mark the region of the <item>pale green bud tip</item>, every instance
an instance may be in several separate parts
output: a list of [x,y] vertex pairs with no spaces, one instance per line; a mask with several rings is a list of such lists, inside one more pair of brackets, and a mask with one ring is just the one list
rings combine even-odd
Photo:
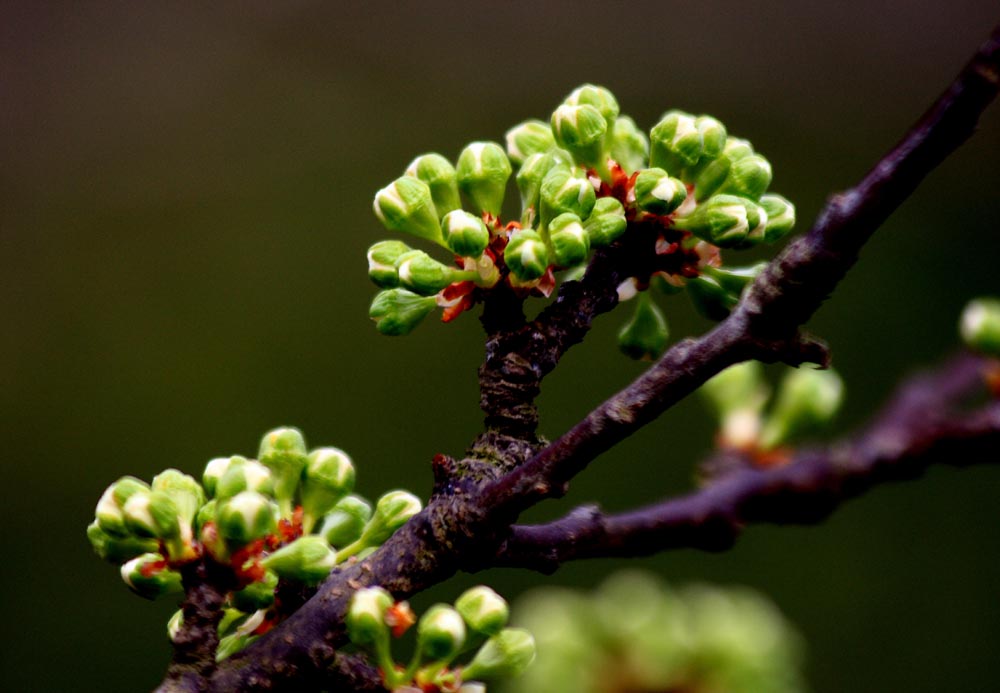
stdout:
[[983,297],[971,301],[962,312],[960,324],[960,334],[968,347],[991,356],[1000,356],[1000,299]]
[[619,105],[615,96],[606,87],[590,84],[584,84],[577,88],[564,100],[565,104],[573,106],[586,105],[594,107],[602,116],[609,126],[615,122],[620,112]]
[[428,185],[437,215],[442,216],[448,212],[460,208],[460,203],[455,169],[446,158],[435,153],[418,156],[406,169],[406,175],[418,178]]
[[543,276],[549,264],[548,249],[538,233],[529,229],[517,231],[512,237],[504,252],[504,260],[516,278],[522,281],[532,281]]
[[542,216],[543,224],[547,224],[551,219],[563,213],[574,213],[582,219],[589,217],[596,202],[596,194],[592,185],[589,180],[574,176],[568,168],[554,167],[546,176],[542,183],[540,193],[542,205]]
[[636,125],[630,117],[624,116],[616,120],[612,138],[611,151],[612,158],[629,174],[646,166],[649,154],[649,142],[647,137]]
[[400,285],[405,289],[424,296],[433,296],[449,285],[464,278],[466,274],[461,270],[444,264],[436,260],[423,251],[415,250],[400,257],[398,263],[397,268]]
[[431,607],[419,621],[417,629],[419,646],[424,654],[431,660],[443,660],[451,657],[459,651],[465,642],[466,632],[465,622],[460,614],[452,607],[442,604],[438,604]]
[[395,336],[405,335],[412,331],[437,305],[434,297],[425,297],[407,290],[398,288],[381,291],[377,294],[369,310],[369,317],[374,321],[379,332],[384,335]]
[[431,191],[426,183],[416,177],[404,176],[379,191],[375,196],[374,205],[375,214],[387,229],[407,233],[443,245],[440,227],[438,221],[439,217],[432,199]]
[[133,477],[123,477],[106,489],[99,500],[95,510],[95,516],[98,524],[103,531],[111,535],[124,536],[128,534],[129,530],[126,526],[123,508],[130,497],[137,493],[148,493],[150,489],[149,485]]
[[271,470],[263,464],[255,460],[247,460],[243,458],[234,458],[235,462],[231,464],[216,485],[215,496],[221,500],[230,498],[244,491],[253,491],[267,495],[274,495],[274,483]]
[[170,618],[167,623],[167,633],[169,638],[173,643],[179,635],[183,626],[183,610],[177,610]]
[[761,437],[761,447],[768,449],[790,442],[794,438],[810,433],[830,422],[842,403],[844,394],[843,381],[833,369],[823,371],[806,368],[792,370],[783,380],[779,389],[776,403],[765,424]]
[[156,551],[159,545],[157,539],[128,536],[115,536],[107,533],[100,527],[99,522],[96,520],[87,527],[87,536],[95,552],[101,559],[112,563],[119,564],[142,554]]
[[369,587],[357,591],[353,596],[346,617],[346,624],[349,637],[354,644],[361,646],[371,645],[381,638],[388,636],[389,629],[385,621],[386,613],[393,603],[393,598],[387,591],[380,587]]
[[263,580],[256,581],[240,590],[234,591],[231,595],[231,600],[234,607],[244,612],[253,612],[270,607],[275,602],[275,591],[279,580],[278,575],[270,571],[266,571]]
[[625,231],[627,227],[627,222],[622,204],[616,199],[612,197],[603,197],[597,199],[590,215],[584,223],[591,245],[595,247],[601,247],[609,245],[619,238]]
[[169,569],[166,559],[159,553],[151,552],[139,556],[123,564],[120,571],[122,579],[133,592],[147,599],[153,599],[166,594],[179,593],[183,591],[180,573]]
[[455,607],[471,630],[487,635],[494,635],[500,632],[507,623],[509,615],[509,605],[502,597],[489,587],[481,585],[472,588],[463,593],[455,602]]
[[766,400],[768,389],[765,383],[763,369],[758,361],[748,361],[730,367],[722,371],[706,382],[699,390],[704,399],[723,417],[735,411],[746,409],[759,410]]
[[563,104],[554,111],[551,117],[551,126],[557,143],[571,154],[577,163],[588,166],[597,166],[601,160],[608,123],[596,108],[587,104],[579,105]]
[[675,227],[690,231],[697,237],[721,247],[731,247],[745,241],[750,230],[758,227],[763,211],[759,206],[742,197],[719,194],[697,206],[693,212],[686,217],[675,219]]
[[661,168],[651,168],[639,172],[634,185],[637,206],[644,211],[658,215],[667,215],[679,207],[684,201],[687,195],[686,185],[679,179],[671,177]]
[[505,152],[498,144],[491,142],[475,142],[468,145],[459,156],[457,169],[458,183],[460,188],[473,202],[477,209],[498,216],[503,202],[506,184],[512,172],[512,168]]
[[378,242],[370,247],[367,254],[369,279],[381,288],[392,288],[398,285],[399,280],[396,266],[400,257],[413,250],[401,241],[391,240]]
[[647,292],[642,292],[637,297],[635,313],[630,321],[623,327],[618,336],[618,344],[621,351],[632,359],[652,360],[658,357],[665,349],[669,335],[666,319]]
[[771,165],[764,157],[757,155],[751,155],[740,159],[731,164],[728,175],[719,192],[729,193],[757,201],[770,185],[773,176]]
[[360,537],[365,526],[372,516],[372,506],[359,496],[349,495],[337,503],[333,509],[323,519],[317,534],[325,537],[332,546],[343,547],[355,541]]
[[465,257],[477,257],[481,255],[488,245],[490,238],[489,231],[483,222],[482,218],[462,210],[454,210],[446,215],[442,220],[442,224],[445,241],[449,249],[457,255]]
[[708,158],[714,158],[723,152],[727,139],[727,133],[726,129],[722,123],[711,116],[703,115],[695,119],[696,126],[702,136],[703,144],[704,148],[703,155]]
[[246,458],[241,456],[235,455],[235,456],[212,458],[206,465],[203,475],[202,482],[207,495],[210,499],[216,495],[218,483],[228,470],[231,465],[238,464],[246,462]]
[[245,491],[219,503],[216,515],[219,534],[232,544],[242,545],[263,537],[275,531],[278,518],[278,509],[276,504],[262,494],[251,491]]
[[130,496],[123,509],[126,525],[130,531],[140,536],[162,538],[169,538],[177,536],[180,528],[180,521],[178,508],[171,497],[161,491],[155,491],[150,493],[138,492]]
[[651,167],[662,168],[677,176],[684,167],[694,165],[702,155],[703,147],[702,133],[698,128],[695,118],[689,114],[671,110],[651,131],[650,136],[651,147],[650,162]]
[[767,216],[767,221],[764,233],[764,242],[769,243],[774,243],[786,237],[792,230],[796,221],[795,206],[783,197],[773,193],[760,196],[760,204]]
[[550,126],[539,120],[529,120],[509,130],[506,134],[507,153],[511,161],[519,166],[529,157],[538,153],[544,153],[556,145]]
[[578,216],[571,213],[565,213],[553,219],[549,226],[550,240],[554,255],[556,264],[563,267],[570,267],[583,262],[586,258],[590,250],[590,239]]
[[265,568],[272,571],[280,577],[313,585],[323,580],[336,564],[336,553],[322,536],[306,535],[270,554],[261,563]]
[[300,491],[303,510],[303,530],[307,533],[311,531],[315,523],[321,516],[329,511],[354,488],[356,472],[350,457],[343,451],[334,447],[325,447],[312,451],[309,455],[307,464],[304,470]]
[[470,680],[488,679],[513,676],[522,673],[535,658],[536,650],[534,638],[526,629],[505,629],[486,642],[463,672],[463,677]]
[[274,429],[263,436],[259,450],[259,457],[262,462],[276,454],[302,456],[303,462],[307,452],[305,440],[301,432],[297,428],[285,426]]
[[176,505],[181,517],[190,524],[199,508],[205,503],[206,497],[201,485],[191,476],[174,469],[167,469],[153,478],[151,486],[152,491],[160,491],[170,496]]

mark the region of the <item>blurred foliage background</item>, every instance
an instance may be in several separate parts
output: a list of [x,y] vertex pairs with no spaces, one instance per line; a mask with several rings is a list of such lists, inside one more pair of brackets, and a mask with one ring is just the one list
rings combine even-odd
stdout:
[[[385,234],[371,213],[371,197],[417,154],[434,149],[453,158],[470,139],[500,139],[509,125],[548,113],[575,85],[589,80],[612,88],[625,111],[647,128],[669,107],[713,114],[754,144],[775,165],[774,189],[795,201],[805,230],[829,193],[855,182],[946,85],[997,20],[995,1],[955,0],[947,5],[877,1],[758,3],[328,3],[295,0],[278,3],[1,3],[0,8],[0,318],[0,439],[4,440],[2,517],[9,541],[2,579],[0,689],[12,691],[134,691],[155,686],[169,657],[164,625],[173,605],[139,601],[91,551],[83,533],[104,486],[125,473],[147,478],[168,465],[196,474],[213,455],[254,452],[260,435],[275,424],[297,424],[312,444],[336,444],[355,456],[362,494],[403,485],[427,497],[433,453],[459,454],[480,428],[475,375],[482,351],[479,324],[470,314],[447,326],[428,322],[406,339],[380,338],[368,320],[364,250]],[[995,683],[1000,632],[999,468],[935,472],[919,482],[879,490],[845,507],[820,528],[752,528],[734,550],[717,556],[684,551],[637,562],[672,580],[748,584],[769,594],[809,642],[808,676],[816,692],[985,690]],[[933,175],[867,247],[860,264],[810,326],[829,341],[850,390],[840,432],[862,423],[898,378],[954,348],[956,316],[968,296],[999,291],[998,250],[1000,115],[994,109],[975,138]],[[598,462],[576,482],[568,499],[536,509],[536,520],[593,499],[615,510],[689,488],[693,464],[711,446],[711,421],[695,401],[684,403]],[[614,347],[614,334],[626,314],[601,318],[587,343],[573,350],[543,388],[543,431],[553,437],[641,370]],[[455,597],[463,586],[485,579],[510,597],[539,581],[592,587],[621,561],[569,565],[551,578],[509,571],[458,578],[416,602]],[[666,306],[675,337],[706,329],[681,298]]]

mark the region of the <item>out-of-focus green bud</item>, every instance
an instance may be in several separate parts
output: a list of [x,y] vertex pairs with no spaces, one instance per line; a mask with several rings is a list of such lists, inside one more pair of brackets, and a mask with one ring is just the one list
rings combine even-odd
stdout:
[[314,450],[309,454],[307,464],[303,472],[300,493],[303,515],[302,521],[304,534],[308,534],[320,517],[335,507],[337,503],[353,490],[355,482],[355,469],[349,456],[343,451],[334,447],[325,447]]
[[674,220],[674,227],[689,231],[701,239],[720,247],[730,247],[738,245],[745,241],[750,229],[757,227],[760,222],[761,208],[753,202],[741,197],[720,194],[714,196],[696,207],[692,213],[685,217],[679,217]]
[[218,482],[226,472],[230,466],[246,462],[247,458],[239,455],[214,458],[207,463],[203,474],[202,483],[208,498],[212,498],[216,496]]
[[767,221],[764,231],[764,243],[775,243],[786,237],[792,230],[796,221],[794,205],[782,196],[773,193],[761,195],[760,204],[767,216]]
[[471,662],[462,671],[463,679],[476,680],[515,676],[523,672],[534,659],[536,651],[534,638],[526,629],[511,629],[504,630],[489,639],[477,653]]
[[626,231],[627,223],[623,206],[615,197],[602,197],[597,199],[589,217],[582,223],[593,247],[601,247],[609,245],[620,237]]
[[419,620],[417,628],[418,647],[427,658],[434,661],[448,660],[456,655],[464,644],[466,635],[465,623],[459,613],[453,607],[443,604],[434,604]]
[[603,162],[605,151],[608,123],[597,108],[588,104],[575,105],[563,103],[551,115],[551,127],[557,143],[572,155],[577,164],[598,169]]
[[981,297],[969,302],[962,312],[960,323],[960,332],[963,340],[969,348],[987,355],[996,357],[1000,356],[1000,300],[990,297]]
[[770,163],[762,156],[754,154],[733,162],[729,170],[727,178],[718,191],[723,193],[736,195],[757,201],[766,190],[772,179],[772,169]]
[[533,119],[524,122],[506,132],[507,154],[513,163],[520,166],[529,157],[538,153],[544,153],[555,146],[555,141],[549,125],[539,120]]
[[611,142],[611,156],[624,170],[628,175],[647,166],[649,151],[649,141],[646,135],[636,125],[632,118],[625,116],[616,119]]
[[479,682],[469,682],[467,683],[463,683],[458,690],[458,693],[488,693],[485,685]]
[[716,192],[726,181],[733,163],[749,156],[753,155],[753,148],[747,140],[733,137],[728,137],[720,155],[713,159],[705,158],[694,170],[695,198],[700,201],[706,199]]
[[571,170],[557,165],[551,169],[543,181],[540,193],[540,218],[543,229],[555,217],[564,213],[574,213],[583,220],[590,215],[596,201],[596,194],[589,180],[574,176]]
[[370,647],[386,640],[389,635],[389,628],[385,622],[386,613],[394,602],[392,597],[387,591],[380,587],[371,587],[358,590],[352,597],[345,620],[348,636],[355,645],[362,647]]
[[634,188],[636,203],[640,209],[651,214],[664,215],[671,213],[683,203],[687,195],[687,189],[685,185],[680,179],[671,177],[662,168],[651,168],[640,171],[636,179]]
[[698,313],[710,320],[720,321],[726,318],[738,302],[740,296],[727,290],[712,276],[703,274],[687,281],[685,287],[692,303]]
[[223,500],[230,498],[244,491],[253,491],[266,495],[274,495],[274,482],[271,470],[263,464],[254,460],[247,460],[239,458],[241,460],[230,465],[216,485],[216,499]]
[[167,623],[167,631],[168,637],[172,643],[176,641],[183,626],[183,610],[179,609],[171,616]]
[[276,529],[279,516],[278,506],[266,496],[256,492],[244,491],[231,498],[219,501],[216,513],[216,523],[219,534],[231,548],[236,548],[273,533]]
[[632,359],[653,360],[658,357],[665,349],[669,334],[667,323],[662,313],[649,295],[648,290],[638,294],[636,298],[636,310],[631,320],[626,323],[618,335],[618,344],[621,351]]
[[130,532],[126,526],[123,508],[130,497],[139,492],[148,493],[151,487],[144,482],[134,477],[127,476],[119,479],[106,489],[99,500],[95,510],[95,518],[102,531],[109,535],[120,536],[125,536]]
[[215,522],[216,508],[218,503],[217,499],[212,499],[199,509],[195,519],[195,529],[199,532],[209,522]]
[[158,541],[151,538],[146,539],[132,536],[116,536],[108,534],[101,529],[96,520],[87,527],[87,536],[95,552],[101,559],[112,563],[119,564],[142,554],[156,551],[158,547]]
[[272,553],[260,562],[263,567],[276,573],[279,577],[311,584],[319,583],[327,576],[336,564],[336,553],[321,535],[307,535],[301,537]]
[[436,299],[432,296],[428,298],[404,289],[397,288],[380,291],[375,297],[369,311],[369,316],[376,324],[378,331],[382,334],[390,336],[401,336],[409,333],[437,306]]
[[138,536],[163,539],[177,536],[180,530],[179,513],[176,505],[168,494],[161,492],[144,492],[140,491],[131,495],[123,508],[126,525],[131,532]]
[[713,159],[719,156],[724,150],[727,139],[727,133],[726,129],[722,123],[711,116],[703,115],[697,117],[695,120],[696,127],[701,134],[703,143],[703,158]]
[[556,265],[563,267],[570,267],[582,262],[586,259],[590,249],[589,237],[578,216],[570,212],[559,216],[552,220],[549,226],[549,235]]
[[546,176],[555,167],[570,168],[573,164],[571,154],[560,149],[552,149],[545,153],[534,154],[528,157],[518,171],[516,181],[521,194],[522,212],[521,222],[523,228],[531,228],[539,214],[541,187]]
[[404,176],[377,192],[374,202],[375,214],[387,229],[407,233],[444,246],[439,223],[439,216],[433,201],[429,185],[414,176]]
[[650,156],[650,167],[659,168],[678,176],[685,167],[693,166],[701,157],[703,150],[702,132],[698,129],[695,118],[689,114],[678,111],[670,111],[664,115],[660,122],[651,129],[650,136],[651,151]]
[[456,170],[446,158],[436,153],[417,156],[406,169],[406,174],[417,178],[427,184],[437,214],[440,218],[451,211],[461,207],[457,183]]
[[270,431],[263,436],[260,445],[258,456],[259,461],[271,471],[274,488],[274,493],[283,517],[290,517],[292,510],[292,501],[302,473],[307,461],[307,449],[302,433],[294,427],[280,427]]
[[175,469],[167,469],[152,479],[151,490],[160,491],[168,495],[173,501],[176,506],[180,516],[185,523],[191,524],[199,508],[204,504],[206,499],[202,487],[194,478]]
[[727,267],[719,268],[708,266],[702,268],[702,274],[711,277],[724,289],[731,294],[739,296],[745,288],[761,274],[767,265],[766,260],[746,267]]
[[[261,636],[253,634],[263,623],[266,617],[266,612],[262,609],[245,616],[239,616],[228,625],[234,629],[231,633],[220,638],[219,645],[216,652],[216,661],[219,662],[244,649]],[[222,628],[220,623],[220,633]]]
[[768,389],[761,364],[757,361],[748,361],[731,366],[722,371],[703,384],[698,391],[701,396],[715,411],[721,419],[735,412],[748,409],[759,411],[768,398]]
[[509,607],[506,601],[492,589],[483,585],[472,588],[463,593],[455,602],[455,608],[472,631],[486,635],[494,635],[498,633],[506,626],[509,616]]
[[761,435],[761,448],[770,449],[785,444],[797,437],[811,433],[829,423],[843,402],[843,383],[836,371],[801,368],[790,371],[781,382],[773,409],[766,418]]
[[585,84],[574,89],[564,101],[565,104],[573,106],[589,105],[595,108],[605,120],[609,129],[616,121],[620,112],[619,105],[615,97],[606,87],[590,84]]
[[399,258],[413,249],[401,241],[393,240],[385,240],[374,244],[369,249],[367,255],[369,266],[368,274],[372,282],[381,288],[393,288],[399,285],[397,266]]
[[325,537],[330,546],[339,547],[346,546],[355,541],[360,537],[365,526],[372,516],[372,506],[359,496],[349,495],[336,504],[331,512],[325,515],[316,534]]
[[442,225],[445,241],[451,251],[460,256],[467,257],[477,257],[481,255],[489,243],[490,233],[481,218],[462,210],[454,210],[446,215],[442,220]]
[[540,278],[545,272],[549,264],[548,251],[544,242],[538,233],[529,229],[524,229],[516,232],[511,238],[504,252],[504,259],[512,274],[518,279],[525,282]]
[[477,279],[477,273],[469,272],[439,262],[423,251],[415,250],[400,257],[398,267],[399,284],[405,289],[424,296],[433,296],[454,282]]
[[279,578],[274,572],[266,571],[262,580],[253,582],[243,589],[232,592],[231,599],[233,606],[241,611],[250,613],[270,607],[274,603],[275,593]]
[[494,142],[475,142],[466,146],[459,156],[457,168],[458,183],[461,190],[471,199],[477,210],[490,213],[494,216],[499,216],[505,193],[505,188],[512,171],[511,165],[502,147]]
[[151,552],[139,556],[123,564],[121,568],[121,577],[128,587],[138,595],[151,600],[164,595],[183,592],[181,577],[179,572],[169,569],[166,559],[159,553]]

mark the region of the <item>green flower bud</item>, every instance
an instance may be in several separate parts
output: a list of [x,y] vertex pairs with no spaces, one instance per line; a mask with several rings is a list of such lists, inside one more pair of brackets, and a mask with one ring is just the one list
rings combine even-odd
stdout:
[[180,525],[178,509],[171,497],[162,492],[145,492],[141,491],[131,495],[123,508],[126,526],[133,534],[143,537],[154,537],[160,539],[176,537],[180,530]]
[[749,142],[740,138],[728,137],[720,155],[713,159],[704,158],[701,163],[693,169],[693,179],[695,183],[695,198],[700,201],[706,199],[716,192],[726,181],[733,163],[753,154],[753,148]]
[[306,445],[301,432],[294,427],[279,427],[265,434],[261,441],[258,456],[259,461],[271,470],[275,498],[278,502],[283,517],[290,517],[292,509],[292,501],[302,473],[307,461]]
[[218,503],[217,499],[212,499],[200,508],[196,516],[194,526],[199,533],[203,527],[209,522],[214,522],[216,515],[216,508]]
[[223,500],[230,498],[244,491],[253,491],[266,495],[274,495],[274,482],[271,470],[263,464],[254,460],[234,457],[232,463],[216,485],[216,499]]
[[128,587],[138,595],[151,600],[167,594],[183,593],[181,576],[179,572],[169,569],[166,559],[159,553],[152,552],[143,554],[124,563],[121,568],[121,577]]
[[534,659],[536,651],[534,637],[525,629],[504,629],[498,634],[490,638],[477,653],[471,662],[462,671],[463,678],[467,680],[476,680],[515,676],[523,672]]
[[725,319],[738,302],[740,294],[731,292],[724,287],[713,277],[706,273],[688,280],[685,286],[689,297],[697,312],[709,320],[718,321]]
[[611,156],[628,175],[647,166],[649,151],[649,142],[647,136],[636,125],[633,119],[627,116],[623,116],[616,119],[611,142]]
[[543,229],[555,217],[564,213],[572,213],[583,219],[588,218],[596,202],[596,194],[589,180],[574,176],[571,170],[560,165],[552,168],[543,180],[540,192],[540,218]]
[[406,335],[416,327],[437,305],[436,300],[433,296],[425,297],[407,290],[398,288],[385,290],[378,293],[374,299],[369,311],[369,317],[375,321],[378,331],[382,334],[392,336]]
[[[220,638],[219,645],[216,652],[216,661],[220,662],[232,655],[244,649],[261,636],[253,633],[265,622],[266,614],[265,610],[258,610],[251,614],[243,616],[237,612],[237,618],[226,625],[233,629],[232,633]],[[223,632],[221,623],[219,632]],[[223,622],[227,619],[224,615]]]
[[307,464],[303,472],[300,490],[301,502],[303,510],[303,532],[309,534],[318,519],[335,507],[337,503],[353,490],[355,482],[355,469],[349,456],[343,451],[334,447],[325,447],[314,450],[309,454]]
[[455,602],[455,607],[472,631],[486,635],[494,635],[498,633],[506,626],[509,616],[509,607],[506,601],[492,589],[483,585],[472,588],[463,593]]
[[478,275],[439,262],[423,251],[415,250],[400,257],[398,267],[399,284],[405,289],[424,296],[433,296],[451,284],[460,281],[474,279]]
[[655,215],[667,215],[679,207],[684,201],[687,195],[687,189],[685,185],[680,179],[670,177],[663,169],[657,168],[641,170],[636,179],[634,188],[636,203],[641,210]]
[[149,485],[134,477],[128,476],[121,478],[106,489],[100,498],[95,510],[96,520],[101,530],[110,535],[117,536],[125,536],[129,534],[123,510],[125,504],[132,495],[139,492],[149,493],[150,489]]
[[351,642],[360,647],[370,647],[388,638],[389,634],[389,628],[385,622],[385,617],[388,610],[394,603],[392,596],[381,587],[371,587],[358,590],[352,597],[345,620],[347,632]]
[[224,475],[231,465],[245,463],[247,458],[239,455],[214,458],[207,463],[203,474],[202,483],[208,498],[212,498],[216,496],[218,482]]
[[774,405],[765,422],[761,435],[761,448],[770,449],[787,443],[793,439],[813,432],[829,423],[843,402],[843,383],[836,371],[801,368],[789,372],[781,382]]
[[674,227],[689,231],[701,239],[720,247],[730,247],[738,245],[745,241],[749,231],[759,225],[762,211],[758,205],[744,198],[731,195],[716,195],[694,208],[693,212],[687,216],[674,219]]
[[367,254],[369,266],[368,274],[372,282],[381,288],[393,288],[399,285],[397,266],[399,258],[413,249],[401,241],[391,240],[378,242],[370,247]]
[[425,657],[433,661],[450,660],[460,651],[465,642],[466,632],[465,623],[459,613],[453,608],[444,604],[435,604],[421,618],[417,627],[417,637],[418,647]]
[[707,266],[702,269],[703,275],[710,277],[716,281],[721,287],[731,294],[739,296],[745,288],[761,274],[767,265],[766,260],[746,267],[729,267],[719,268]]
[[216,522],[219,534],[231,548],[235,549],[272,533],[276,530],[279,513],[278,506],[268,498],[258,492],[245,491],[227,499],[219,501],[216,513]]
[[757,154],[744,157],[732,163],[725,181],[719,189],[719,192],[736,195],[757,201],[766,190],[772,179],[772,169],[770,163],[763,157]]
[[564,100],[564,104],[575,106],[588,105],[594,107],[605,120],[609,128],[616,122],[620,112],[619,105],[614,95],[607,88],[591,84],[584,84],[577,88]]
[[760,205],[768,215],[763,239],[765,243],[775,243],[786,237],[792,230],[796,221],[794,205],[782,196],[773,193],[760,196]]
[[464,257],[479,257],[489,244],[490,236],[489,231],[481,218],[462,210],[454,210],[446,215],[442,220],[443,234],[448,248],[457,255]]
[[549,125],[539,120],[532,119],[524,122],[506,132],[507,154],[513,163],[520,166],[529,157],[538,153],[544,153],[555,146],[555,141]]
[[372,506],[359,496],[349,495],[338,503],[323,519],[317,533],[325,538],[330,545],[336,547],[346,546],[355,541],[360,537],[365,526],[372,516]]
[[471,199],[477,210],[490,213],[495,217],[499,216],[505,193],[506,184],[512,172],[511,164],[503,150],[498,144],[491,142],[475,142],[467,146],[459,156],[457,168],[458,184],[462,191]]
[[232,592],[231,601],[234,607],[244,612],[253,612],[268,608],[274,603],[275,593],[279,580],[278,575],[270,571],[266,571],[263,580],[253,582],[243,589]]
[[525,229],[532,226],[537,216],[540,203],[540,193],[543,180],[554,167],[560,167],[568,169],[572,164],[572,158],[568,153],[558,149],[553,149],[543,154],[539,153],[529,156],[520,168],[516,177],[516,182],[521,194],[522,210],[521,224]]
[[724,150],[727,140],[727,133],[726,129],[722,123],[711,116],[703,115],[695,118],[695,124],[702,137],[703,145],[703,158],[713,159],[719,156]]
[[158,541],[151,538],[147,539],[131,536],[114,536],[103,531],[96,520],[87,527],[87,536],[95,552],[101,559],[115,564],[119,564],[144,553],[155,552],[158,548]]
[[172,642],[176,642],[183,626],[183,610],[179,609],[171,616],[167,623],[167,631],[168,637]]
[[650,297],[648,292],[644,291],[638,294],[636,301],[636,310],[631,320],[623,327],[618,336],[618,344],[621,351],[631,358],[639,360],[654,360],[664,351],[669,335],[667,323],[662,313]]
[[420,499],[406,491],[399,490],[386,493],[377,502],[373,515],[364,528],[359,538],[339,551],[340,562],[367,549],[380,546],[398,529],[412,517],[421,511],[422,507]]
[[453,210],[461,208],[457,182],[456,170],[446,158],[436,153],[417,156],[406,169],[406,175],[417,178],[428,185],[437,216],[441,217]]
[[702,155],[704,146],[701,132],[698,128],[694,117],[689,114],[678,111],[670,111],[664,115],[660,122],[654,126],[650,133],[651,150],[650,155],[650,167],[663,169],[675,175],[679,175],[683,169],[696,164]]
[[597,108],[587,104],[577,105],[563,104],[554,111],[551,117],[551,127],[557,143],[572,155],[576,163],[587,167],[596,168],[603,164],[608,127],[608,123]]
[[549,227],[550,240],[556,265],[563,267],[571,267],[586,260],[590,250],[590,240],[578,216],[570,212],[559,216],[552,220]]
[[182,522],[188,525],[192,524],[198,510],[206,501],[205,494],[201,486],[194,478],[175,469],[167,469],[152,479],[151,489],[155,492],[159,491],[168,495],[173,501],[177,509]]
[[749,409],[759,412],[767,400],[768,390],[760,361],[748,361],[728,367],[704,383],[698,391],[701,396],[715,411],[720,419],[739,411]]
[[615,197],[602,197],[597,199],[589,217],[582,223],[588,235],[591,245],[595,247],[601,247],[609,245],[620,237],[628,227],[623,206]]
[[512,274],[518,279],[524,282],[532,281],[543,276],[549,264],[548,252],[545,244],[538,232],[528,229],[524,229],[516,232],[511,238],[504,252],[504,259]]
[[430,189],[426,183],[413,176],[403,176],[378,192],[375,197],[374,206],[375,214],[387,229],[410,234],[444,246],[439,223],[439,216],[433,201]]
[[990,356],[1000,356],[1000,300],[988,297],[982,297],[969,302],[962,313],[960,323],[960,332],[963,340],[969,348]]
[[311,584],[317,584],[325,578],[336,564],[336,553],[322,536],[314,535],[307,535],[299,538],[267,556],[261,563],[263,567],[274,572],[279,577]]

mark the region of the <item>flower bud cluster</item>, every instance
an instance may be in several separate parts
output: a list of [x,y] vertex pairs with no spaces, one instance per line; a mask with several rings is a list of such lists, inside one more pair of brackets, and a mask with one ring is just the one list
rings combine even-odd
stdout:
[[183,569],[198,560],[211,561],[228,591],[226,604],[233,617],[221,623],[219,659],[240,649],[288,614],[281,613],[275,597],[284,583],[310,587],[322,581],[336,565],[356,555],[366,555],[379,547],[400,527],[423,508],[419,498],[402,490],[387,492],[373,505],[354,493],[355,469],[351,458],[339,448],[325,447],[308,450],[302,435],[296,428],[282,427],[268,432],[262,439],[256,460],[237,455],[212,459],[204,469],[201,482],[172,468],[162,472],[148,484],[133,477],[122,477],[104,492],[86,534],[99,557],[120,566],[122,579],[135,593],[150,599],[183,591]]
[[629,571],[612,576],[591,594],[567,589],[543,588],[525,595],[514,608],[514,621],[532,631],[538,643],[538,658],[517,683],[506,688],[510,691],[544,691],[548,693],[610,693],[618,691],[724,691],[728,693],[796,693],[807,690],[801,672],[801,638],[768,600],[750,590],[696,585],[673,590],[654,576]]
[[[718,119],[675,111],[666,112],[647,136],[629,116],[622,115],[613,93],[602,87],[588,84],[575,89],[546,121],[530,119],[506,132],[506,148],[492,141],[468,144],[454,163],[437,153],[416,157],[402,176],[375,194],[374,212],[386,228],[434,243],[452,256],[443,262],[398,240],[381,241],[369,248],[369,277],[381,289],[369,311],[382,334],[405,335],[433,310],[443,308],[442,320],[449,321],[501,285],[524,295],[548,296],[554,289],[557,273],[584,267],[592,250],[614,244],[633,227],[654,257],[649,275],[633,279],[635,289],[645,290],[653,278],[674,291],[686,288],[698,310],[714,320],[726,316],[753,273],[750,269],[722,269],[719,248],[738,249],[781,240],[793,229],[795,209],[784,197],[766,192],[773,176],[770,164],[745,140],[730,136]],[[633,327],[623,330],[620,343],[624,352],[642,359],[661,352],[667,340],[666,324],[655,305],[647,300],[639,305]],[[501,217],[511,177],[520,192],[521,211],[518,220],[504,222]]]
[[[509,614],[508,603],[488,586],[476,586],[463,593],[453,605],[435,603],[418,621],[407,602],[395,602],[389,592],[379,587],[364,588],[354,594],[346,619],[347,632],[353,644],[370,653],[381,671],[387,688],[398,693],[413,691],[433,692],[486,693],[482,682],[519,675],[535,657],[534,639],[527,630],[506,627]],[[391,639],[400,637],[416,623],[416,647],[407,665],[397,664],[391,651]],[[455,664],[460,655],[466,664]]]

